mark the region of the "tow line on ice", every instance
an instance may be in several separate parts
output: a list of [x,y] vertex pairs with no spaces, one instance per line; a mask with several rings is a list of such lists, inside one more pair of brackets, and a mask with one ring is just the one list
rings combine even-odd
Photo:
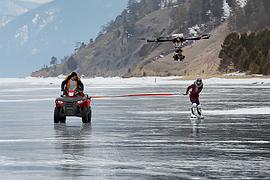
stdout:
[[183,94],[180,93],[141,93],[137,94],[130,94],[120,95],[116,95],[100,96],[89,96],[93,99],[99,99],[112,98],[116,98],[131,97],[162,97],[175,96],[179,96]]

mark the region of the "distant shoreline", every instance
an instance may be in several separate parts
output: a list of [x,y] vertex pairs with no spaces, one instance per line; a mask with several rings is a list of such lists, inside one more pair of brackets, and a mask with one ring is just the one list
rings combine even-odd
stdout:
[[188,80],[195,79],[199,77],[203,79],[217,78],[224,79],[244,79],[259,78],[266,79],[270,78],[270,75],[255,75],[257,74],[249,75],[238,75],[222,74],[218,74],[216,75],[194,75],[184,76],[180,78],[176,78],[176,79],[183,80]]
[[[270,77],[270,75],[250,74],[252,75],[225,74],[215,74],[209,75],[206,74],[202,75],[196,75],[178,76],[139,76],[123,77],[119,76],[107,77],[95,76],[97,77],[86,77],[82,75],[81,78],[84,79],[89,79],[102,78],[106,79],[115,78],[125,79],[140,78],[163,78],[168,79],[166,78],[171,78],[171,80],[193,80],[197,78],[208,79],[214,78],[227,79],[251,79],[256,78],[265,79],[269,79]],[[63,79],[68,75],[59,75],[61,76],[53,77],[35,77],[31,76],[21,77],[0,77],[0,79],[27,79],[31,78],[36,79],[47,79],[54,78],[59,79]]]

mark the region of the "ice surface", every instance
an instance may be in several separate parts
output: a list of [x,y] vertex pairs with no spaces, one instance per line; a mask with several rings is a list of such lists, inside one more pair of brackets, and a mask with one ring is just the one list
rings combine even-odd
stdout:
[[[213,78],[204,80],[204,89],[201,94],[200,99],[205,117],[204,121],[192,123],[190,119],[190,104],[188,96],[162,97],[131,97],[92,100],[93,117],[91,125],[82,125],[81,119],[76,117],[67,117],[67,123],[54,125],[53,121],[54,99],[60,95],[60,84],[64,78],[33,78],[29,77],[22,79],[0,79],[0,123],[0,179],[65,179],[69,180],[74,179],[115,179],[119,180],[134,179],[252,179],[267,179],[270,174],[269,154],[270,124],[270,98],[269,94],[270,84],[270,79],[261,78],[243,79],[227,79]],[[125,79],[116,77],[112,78],[98,78],[83,79],[87,93],[91,95],[116,95],[137,93],[166,92],[183,92],[192,81],[181,80],[181,77],[150,77]]]
[[12,103],[27,102],[37,102],[48,101],[52,101],[55,99],[53,98],[40,98],[38,99],[24,99],[10,100],[1,100],[0,98],[0,103]]
[[215,110],[209,111],[205,110],[204,113],[204,114],[215,115],[226,115],[233,114],[238,115],[236,114],[242,115],[246,115],[244,114],[251,115],[268,114],[270,114],[270,105],[269,107],[259,108],[243,108],[239,109],[225,110]]

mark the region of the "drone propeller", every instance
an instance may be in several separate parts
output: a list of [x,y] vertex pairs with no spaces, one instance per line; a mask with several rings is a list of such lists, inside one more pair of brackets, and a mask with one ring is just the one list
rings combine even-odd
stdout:
[[141,38],[137,40],[143,40],[144,41],[148,39],[145,38]]
[[141,40],[149,42],[170,42],[174,40],[172,39],[167,38],[169,37],[160,37],[155,39],[150,39],[142,38],[138,40]]
[[210,38],[210,34],[203,34],[202,36],[201,34],[201,39],[209,39]]
[[[140,38],[139,40],[147,41],[148,42],[164,42],[175,41],[178,37],[175,36],[179,34],[176,34],[171,37],[166,37],[166,36],[155,38],[157,39],[152,39]],[[198,37],[192,37],[186,38],[182,38],[183,42],[187,40],[197,40],[204,39],[208,39],[210,38],[210,34],[204,34]]]
[[140,38],[139,40],[150,42],[157,42],[159,40],[157,39],[152,39]]

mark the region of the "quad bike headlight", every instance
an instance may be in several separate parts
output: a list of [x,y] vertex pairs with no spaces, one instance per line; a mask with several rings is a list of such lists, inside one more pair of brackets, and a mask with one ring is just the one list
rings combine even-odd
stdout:
[[59,100],[58,101],[57,99],[56,104],[61,105],[65,104],[64,103],[63,101]]

